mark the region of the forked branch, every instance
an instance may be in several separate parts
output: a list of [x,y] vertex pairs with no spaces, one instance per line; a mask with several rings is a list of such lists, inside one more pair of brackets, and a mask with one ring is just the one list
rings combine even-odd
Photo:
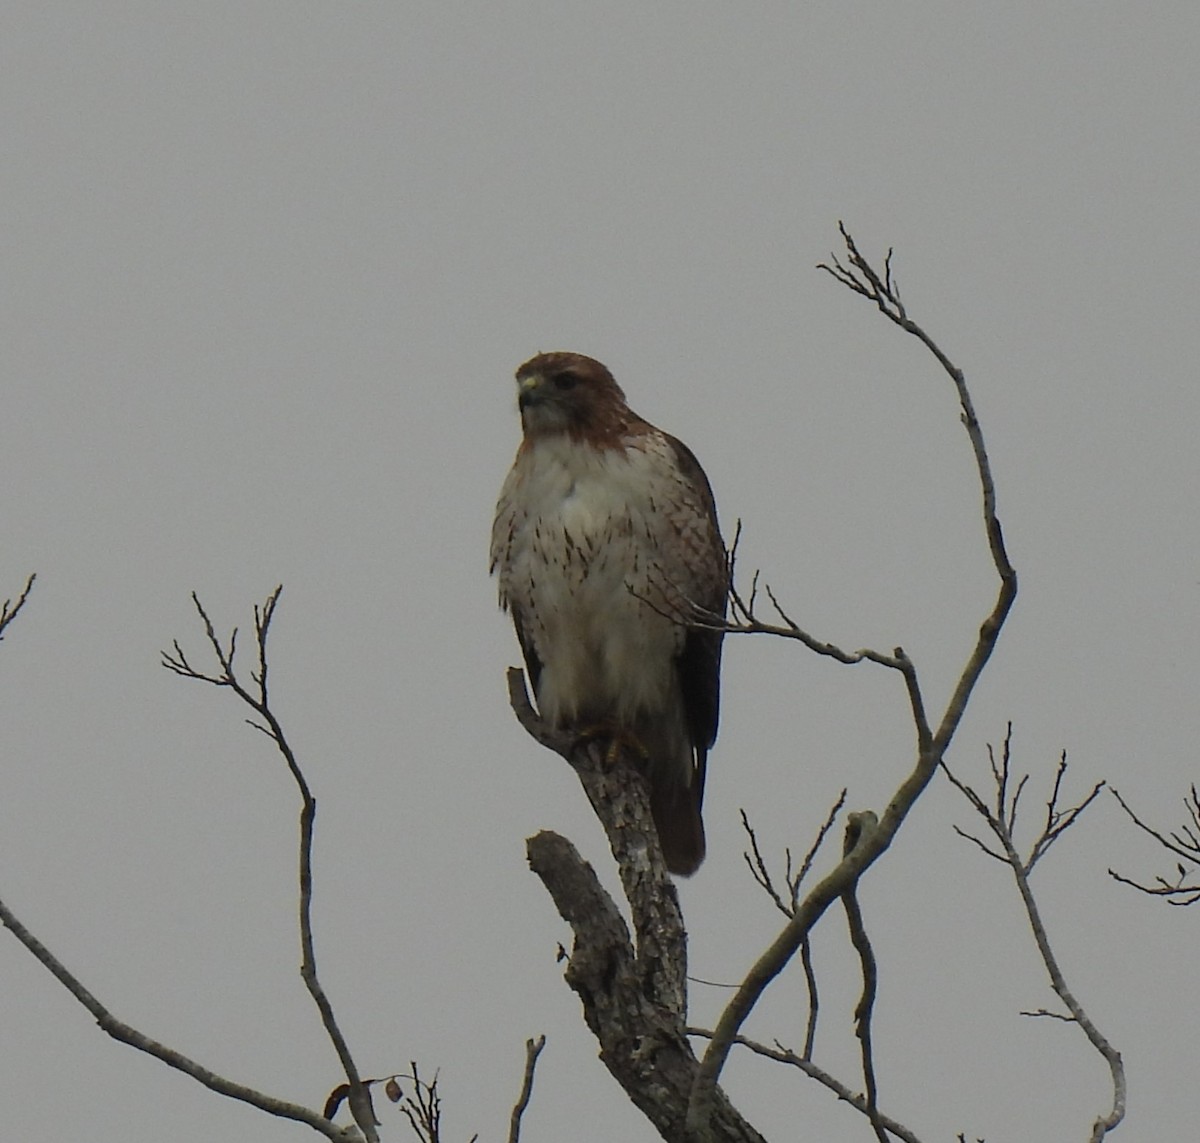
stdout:
[[1151,886],[1122,875],[1109,868],[1109,873],[1116,881],[1133,887],[1147,894],[1164,898],[1170,905],[1189,906],[1200,900],[1200,885],[1197,868],[1200,863],[1200,793],[1193,783],[1189,796],[1183,800],[1189,821],[1168,836],[1144,822],[1115,789],[1110,790],[1128,817],[1145,833],[1156,840],[1167,851],[1182,860],[1176,864],[1177,877],[1173,882],[1157,875]]
[[1017,576],[1007,555],[997,511],[995,489],[984,438],[963,373],[908,314],[896,288],[889,251],[882,276],[864,259],[844,225],[839,225],[846,246],[845,260],[820,266],[848,288],[872,301],[889,319],[925,344],[953,382],[975,459],[981,493],[985,533],[1000,585],[996,600],[983,621],[974,646],[935,729],[927,717],[915,666],[899,647],[890,656],[874,651],[847,652],[802,630],[768,590],[768,594],[782,623],[766,624],[755,613],[757,579],[748,598],[731,594],[733,621],[724,628],[731,632],[763,632],[796,639],[814,651],[845,663],[871,661],[898,671],[905,681],[916,734],[917,756],[913,770],[902,782],[874,828],[864,830],[836,868],[807,894],[774,942],[754,964],[722,1014],[697,1074],[687,1122],[692,1135],[700,1138],[709,1119],[712,1092],[740,1028],[764,991],[804,944],[812,928],[832,902],[844,896],[891,843],[911,809],[932,778],[960,722],[977,681],[990,658],[1017,593]]
[[1097,797],[1105,783],[1098,783],[1078,805],[1060,811],[1058,802],[1066,769],[1065,755],[1060,761],[1048,801],[1045,821],[1038,835],[1031,841],[1026,858],[1019,854],[1013,834],[1019,799],[1027,781],[1027,775],[1018,781],[1015,792],[1009,795],[1012,725],[1008,726],[999,764],[988,746],[995,794],[993,808],[971,787],[953,775],[943,762],[943,771],[983,819],[995,840],[997,850],[985,845],[981,840],[958,829],[959,833],[1008,866],[1017,885],[1036,944],[1053,989],[1067,1010],[1067,1016],[1042,1009],[1026,1015],[1051,1017],[1077,1024],[1109,1067],[1113,1095],[1110,1109],[1094,1121],[1089,1143],[1098,1143],[1122,1121],[1125,1112],[1126,1080],[1121,1056],[1094,1024],[1069,987],[1055,955],[1030,886],[1030,874],[1039,860]]
[[[796,1068],[823,1085],[841,1100],[869,1117],[868,1100],[864,1094],[857,1092],[817,1065],[807,1055],[800,1055],[777,1042],[772,1046],[750,1039],[739,1034],[735,1039],[735,1045],[746,1048],[755,1054]],[[873,1121],[902,1143],[922,1143],[916,1134],[903,1124],[875,1109]],[[688,1027],[688,1034],[699,1038],[712,1039],[712,1030],[697,1027]]]
[[[794,917],[799,904],[801,887],[811,870],[817,855],[845,803],[847,791],[843,789],[804,856],[798,870],[794,870],[791,849],[785,847],[785,867],[783,879],[787,892],[786,900],[776,887],[774,878],[759,845],[757,837],[744,810],[741,814],[744,830],[748,836],[750,848],[743,856],[755,880],[783,914],[789,918]],[[820,1007],[818,987],[809,941],[805,939],[801,944],[799,952],[808,994],[808,1010],[803,1058],[809,1061],[813,1055]]]

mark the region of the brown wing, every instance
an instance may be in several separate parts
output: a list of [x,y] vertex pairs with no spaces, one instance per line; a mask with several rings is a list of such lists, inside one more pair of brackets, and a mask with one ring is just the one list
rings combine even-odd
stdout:
[[[525,449],[521,449],[502,487],[492,528],[490,551],[490,570],[492,574],[507,568],[511,561],[514,536],[524,515],[520,493],[523,483],[522,461]],[[543,664],[536,652],[523,609],[517,600],[510,598],[502,576],[500,599],[502,608],[510,612],[526,666],[531,689],[536,697]]]
[[[687,633],[682,651],[677,661],[689,734],[696,754],[698,806],[703,795],[707,752],[716,738],[719,720],[720,668],[724,632],[693,627]],[[707,477],[692,451],[677,439],[668,436],[681,475],[701,504],[711,530],[712,544],[692,569],[692,601],[709,614],[725,618],[728,590],[728,568],[726,555],[720,536],[714,497]]]
[[543,665],[536,652],[532,638],[528,636],[524,628],[520,611],[515,608],[510,608],[515,629],[526,666],[529,682],[533,695],[537,695]]

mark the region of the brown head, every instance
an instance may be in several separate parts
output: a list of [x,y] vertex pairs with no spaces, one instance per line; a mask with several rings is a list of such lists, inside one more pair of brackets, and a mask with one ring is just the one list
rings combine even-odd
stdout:
[[605,366],[592,358],[572,352],[557,351],[539,354],[522,365],[517,371],[518,401],[524,433],[527,439],[560,433],[599,439],[618,437],[636,418],[628,409],[623,392]]

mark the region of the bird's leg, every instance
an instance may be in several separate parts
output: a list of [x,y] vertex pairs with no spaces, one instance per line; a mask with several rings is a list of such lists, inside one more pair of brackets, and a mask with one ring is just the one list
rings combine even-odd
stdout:
[[604,756],[604,764],[607,769],[614,769],[624,753],[628,753],[643,765],[649,762],[649,754],[639,738],[630,730],[612,723],[598,723],[580,729],[577,733],[577,743],[581,745],[596,741],[603,741],[607,743]]

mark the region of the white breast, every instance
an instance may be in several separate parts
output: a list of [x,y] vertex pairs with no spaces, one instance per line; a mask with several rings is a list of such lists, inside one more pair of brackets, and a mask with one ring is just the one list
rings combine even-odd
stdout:
[[670,689],[675,686],[674,663],[685,630],[649,605],[663,506],[655,504],[654,491],[679,478],[668,445],[659,437],[640,437],[638,449],[595,449],[558,437],[539,440],[523,453],[502,494],[493,539],[493,558],[499,571],[501,597],[514,611],[544,666],[537,694],[543,716],[559,724],[611,719],[628,726],[639,715],[671,706]]

